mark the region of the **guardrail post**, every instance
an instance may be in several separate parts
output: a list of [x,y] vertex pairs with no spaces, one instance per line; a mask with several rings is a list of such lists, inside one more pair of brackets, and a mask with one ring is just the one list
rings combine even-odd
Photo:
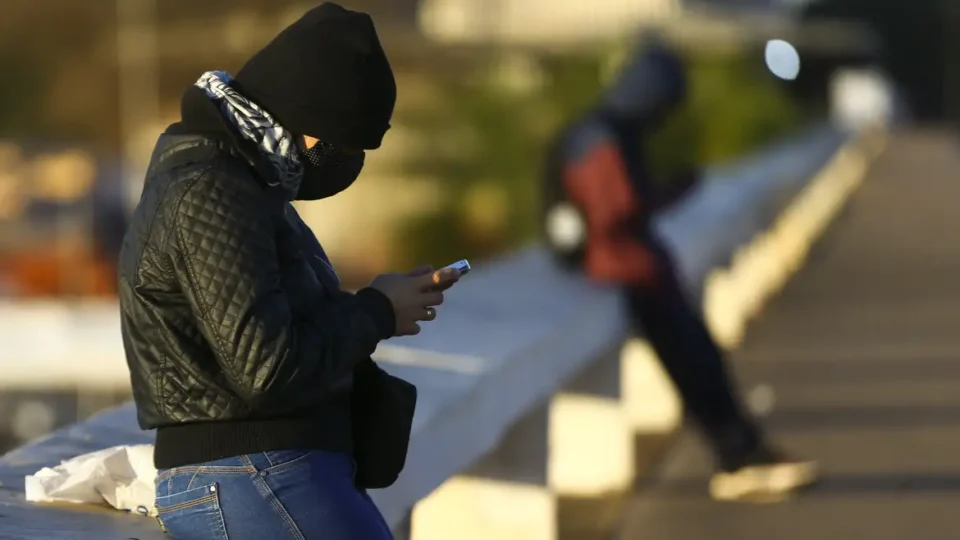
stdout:
[[411,540],[448,540],[455,537],[459,540],[553,540],[557,539],[556,520],[556,499],[547,486],[548,436],[549,407],[544,405],[529,413],[522,419],[510,427],[498,447],[465,473],[449,479],[415,507],[412,515]]

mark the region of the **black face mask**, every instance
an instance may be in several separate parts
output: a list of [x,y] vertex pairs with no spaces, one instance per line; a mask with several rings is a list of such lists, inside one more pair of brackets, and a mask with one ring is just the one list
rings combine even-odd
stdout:
[[359,175],[363,167],[365,155],[363,152],[356,154],[348,154],[327,143],[319,141],[311,148],[300,152],[304,171],[303,177],[295,200],[317,200],[333,196],[350,187]]

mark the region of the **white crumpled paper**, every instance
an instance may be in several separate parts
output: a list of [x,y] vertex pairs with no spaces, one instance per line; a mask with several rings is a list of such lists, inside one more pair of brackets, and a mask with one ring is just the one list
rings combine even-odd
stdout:
[[124,445],[82,455],[68,460],[53,468],[45,468],[25,478],[25,495],[27,500],[33,502],[60,502],[96,504],[107,504],[117,509],[144,515],[155,516],[155,480],[157,471],[153,464],[153,445]]

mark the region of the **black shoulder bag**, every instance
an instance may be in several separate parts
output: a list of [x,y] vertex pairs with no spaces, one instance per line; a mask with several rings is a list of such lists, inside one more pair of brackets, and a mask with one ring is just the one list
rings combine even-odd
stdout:
[[357,465],[355,484],[363,489],[380,489],[390,486],[396,481],[404,467],[408,449],[417,398],[417,391],[415,385],[387,373],[376,365],[370,358],[361,362],[354,370],[354,385],[352,399],[353,441],[354,459]]

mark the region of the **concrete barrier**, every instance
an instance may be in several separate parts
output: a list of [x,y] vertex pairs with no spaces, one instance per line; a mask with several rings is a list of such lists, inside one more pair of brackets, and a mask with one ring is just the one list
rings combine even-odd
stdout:
[[[595,286],[555,269],[542,249],[534,247],[478,268],[451,292],[438,320],[419,336],[386,342],[375,355],[386,369],[417,384],[421,394],[406,468],[395,486],[372,494],[398,536],[418,539],[555,539],[558,535],[558,502],[565,497],[589,499],[628,491],[634,479],[633,441],[636,432],[662,434],[677,429],[681,407],[650,349],[638,337],[622,347],[628,332],[618,291]],[[807,249],[856,186],[882,139],[882,131],[844,134],[827,127],[819,127],[749,158],[711,171],[706,181],[681,204],[658,218],[658,227],[672,247],[691,294],[703,300],[710,327],[726,346],[735,347],[745,323],[800,264]],[[113,445],[151,442],[152,434],[138,431],[133,408],[129,404],[25,446],[0,459],[0,526],[22,539],[58,538],[63,530],[76,540],[112,538],[161,538],[152,520],[115,512],[89,512],[26,504],[22,497],[23,476],[73,456]],[[5,375],[9,365],[25,381],[49,360],[47,372],[55,373],[54,359],[38,356],[29,368],[5,351],[0,356]],[[103,345],[99,374],[125,380],[125,369],[116,369],[117,344]],[[59,320],[65,332],[93,324],[88,316],[65,315]],[[103,308],[104,326],[115,323],[115,316]],[[32,350],[25,343],[15,351],[29,359]],[[88,340],[90,362],[96,362],[96,346]],[[98,330],[103,339],[117,331]]]

